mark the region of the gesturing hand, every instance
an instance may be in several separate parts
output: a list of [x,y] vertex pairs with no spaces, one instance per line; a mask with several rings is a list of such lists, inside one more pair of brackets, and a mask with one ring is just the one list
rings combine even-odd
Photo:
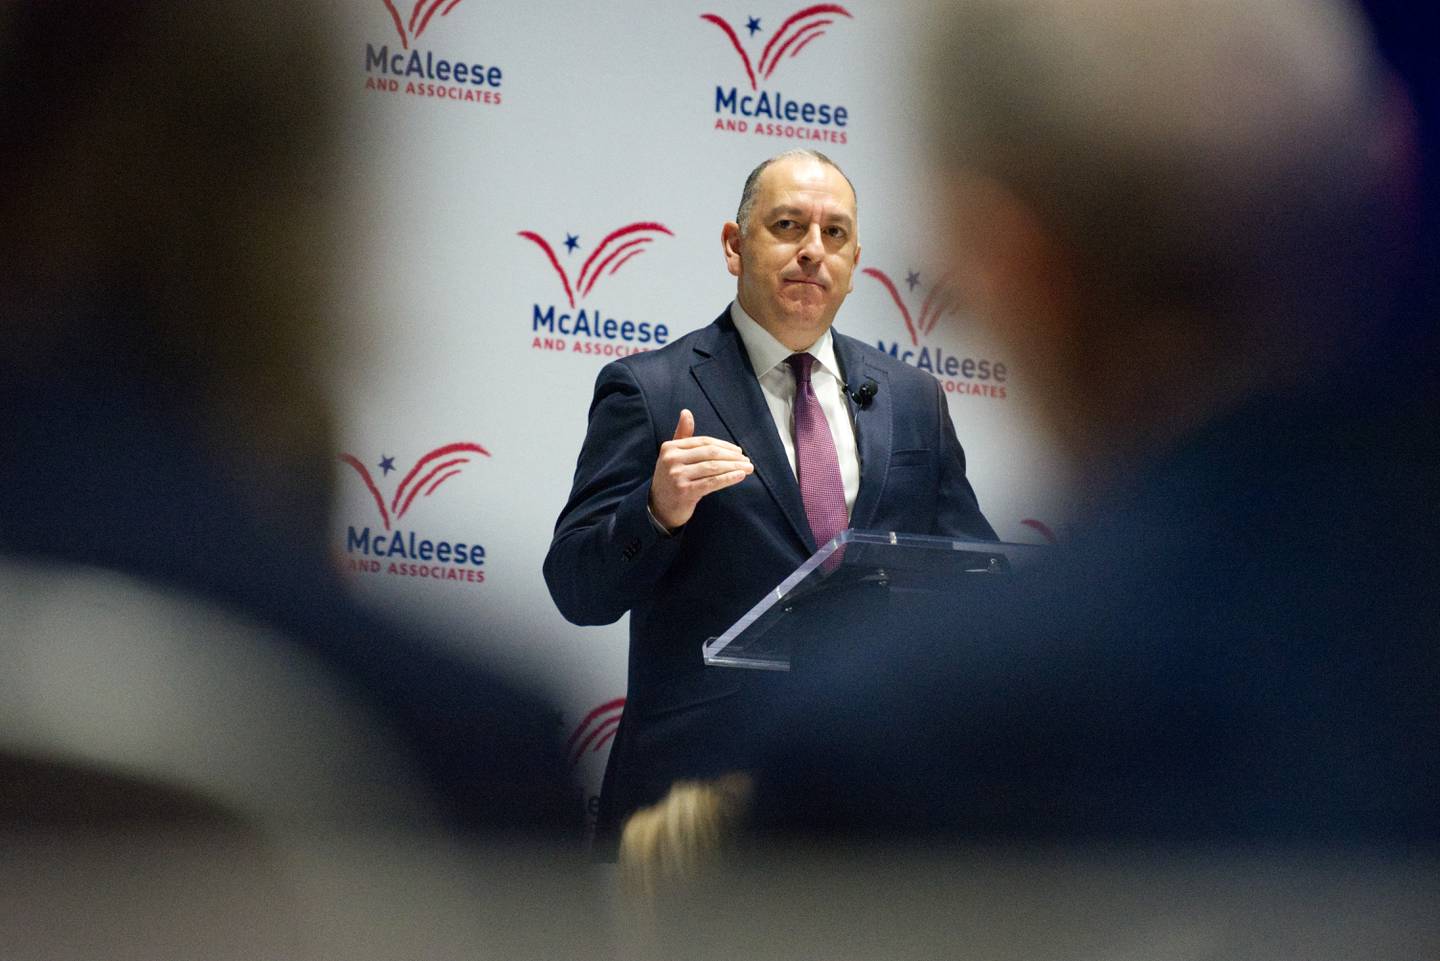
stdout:
[[668,529],[678,528],[689,521],[700,499],[709,494],[738,483],[753,472],[753,465],[737,445],[709,436],[693,436],[695,424],[692,412],[686,409],[681,411],[673,439],[662,444],[653,476],[648,506],[656,519]]

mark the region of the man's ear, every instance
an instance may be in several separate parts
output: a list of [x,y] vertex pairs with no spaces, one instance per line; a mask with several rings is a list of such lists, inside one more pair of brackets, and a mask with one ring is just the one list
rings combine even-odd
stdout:
[[949,206],[948,262],[955,284],[968,308],[1002,325],[1024,317],[1030,325],[1049,319],[1036,314],[1068,313],[1072,293],[1066,252],[1029,206],[998,180],[962,172],[952,177],[948,184]]
[[734,222],[726,222],[722,229],[722,244],[728,269],[731,274],[738,277],[741,269],[740,255],[741,239],[739,225]]
[[[1016,368],[1027,370],[1026,382],[1048,400],[1071,399],[1087,379],[1102,382],[1087,360],[1105,330],[1086,329],[1073,254],[1051,227],[1016,193],[994,178],[961,172],[948,179],[948,268],[962,309],[999,341]],[[1074,409],[1065,410],[1066,419],[1074,415]]]
[[854,259],[852,263],[852,268],[849,281],[849,286],[847,292],[853,292],[854,286],[854,281],[855,269],[860,262],[861,246],[857,241],[856,245]]

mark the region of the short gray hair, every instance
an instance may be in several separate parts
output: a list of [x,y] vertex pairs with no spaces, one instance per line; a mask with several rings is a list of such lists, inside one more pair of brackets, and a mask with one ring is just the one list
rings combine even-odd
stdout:
[[805,148],[794,148],[771,157],[761,163],[750,172],[744,184],[736,218],[740,233],[743,237],[748,231],[748,222],[753,211],[754,203],[760,177],[765,170],[774,163],[786,160],[803,158],[813,160],[828,166],[840,173],[850,187],[852,194],[857,196],[853,183],[843,169],[833,160],[826,155],[816,150]]
[[937,37],[931,118],[944,173],[965,172],[1001,181],[1081,255],[1087,285],[1105,284],[1151,303],[1195,307],[1212,314],[1275,305],[1274,297],[1288,295],[1309,305],[1348,299],[1343,287],[1361,288],[1348,266],[1374,256],[1365,233],[1376,226],[1377,144],[1383,144],[1382,76],[1361,20],[1343,0],[1231,0],[1199,4],[1183,0],[1150,0],[1138,14],[1123,0],[964,0]]

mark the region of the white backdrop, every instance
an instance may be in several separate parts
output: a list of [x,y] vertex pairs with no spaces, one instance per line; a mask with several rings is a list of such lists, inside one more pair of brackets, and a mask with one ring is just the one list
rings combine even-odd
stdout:
[[[559,703],[579,775],[595,794],[624,688],[626,624],[582,629],[565,623],[549,600],[540,571],[552,527],[567,494],[595,376],[611,351],[645,347],[625,324],[667,327],[667,341],[710,322],[735,293],[720,250],[720,225],[733,216],[744,177],[760,159],[797,145],[820,148],[844,168],[858,188],[862,269],[836,323],[844,332],[898,351],[942,376],[982,509],[1005,540],[1037,542],[1060,522],[1061,481],[1030,427],[1025,378],[942,289],[939,211],[922,169],[923,132],[912,77],[925,4],[913,0],[808,5],[787,0],[580,3],[482,0],[359,0],[346,10],[336,42],[346,71],[343,96],[355,133],[345,173],[354,202],[341,253],[354,267],[341,304],[347,324],[334,544],[362,598],[409,618],[439,623],[479,656],[539,683]],[[576,333],[570,325],[582,310],[613,329]],[[561,330],[535,328],[551,311]]]

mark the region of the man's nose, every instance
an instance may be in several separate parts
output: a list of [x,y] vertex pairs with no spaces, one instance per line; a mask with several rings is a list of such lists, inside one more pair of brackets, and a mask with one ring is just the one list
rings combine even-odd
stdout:
[[797,257],[803,262],[818,261],[823,257],[824,247],[820,224],[811,224],[803,237]]

